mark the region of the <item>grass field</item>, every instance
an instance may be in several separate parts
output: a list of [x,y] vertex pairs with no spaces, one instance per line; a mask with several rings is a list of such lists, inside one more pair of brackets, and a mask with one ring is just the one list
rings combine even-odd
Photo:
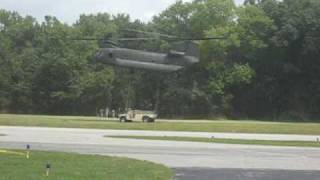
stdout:
[[194,121],[190,122],[184,121],[181,122],[177,121],[159,121],[155,123],[120,123],[114,119],[115,120],[105,120],[101,118],[91,117],[57,116],[43,116],[21,115],[8,115],[4,114],[0,116],[0,125],[15,126],[28,126],[51,127],[80,128],[110,129],[146,130],[180,131],[209,132],[222,132],[245,133],[257,133],[280,134],[297,134],[316,135],[320,135],[320,123],[293,123],[279,122],[245,121],[223,121],[225,120],[214,121],[198,122]]
[[[123,158],[107,157],[103,156],[83,155],[63,153],[43,152],[31,152],[30,159],[27,159],[21,151],[10,151],[0,150],[0,180],[41,180],[45,179],[52,180],[102,180],[108,179],[117,180],[168,180],[172,178],[173,174],[172,170],[161,165],[154,164],[149,162],[134,160]],[[52,167],[49,177],[45,177],[46,165],[49,161]]]
[[319,147],[320,149],[320,142],[315,142],[295,141],[280,141],[260,140],[250,140],[232,139],[206,138],[186,137],[171,137],[165,136],[167,137],[155,136],[109,136],[107,137],[117,138],[134,139],[155,140],[161,140],[178,141],[201,142],[212,143],[231,144],[235,144],[254,145],[258,145],[279,146],[287,146],[306,147]]

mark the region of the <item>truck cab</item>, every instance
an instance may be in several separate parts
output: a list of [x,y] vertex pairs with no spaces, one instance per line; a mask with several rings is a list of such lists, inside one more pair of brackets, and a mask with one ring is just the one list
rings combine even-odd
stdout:
[[125,113],[121,114],[119,114],[119,121],[122,122],[132,122],[136,121],[149,122],[155,122],[155,120],[157,117],[157,113],[153,111],[137,110],[129,110]]

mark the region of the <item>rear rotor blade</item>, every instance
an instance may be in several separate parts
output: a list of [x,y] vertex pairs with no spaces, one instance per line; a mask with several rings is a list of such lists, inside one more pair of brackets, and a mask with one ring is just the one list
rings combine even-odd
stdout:
[[172,38],[168,40],[175,41],[204,41],[215,40],[219,40],[228,39],[225,37],[209,37],[205,38]]
[[159,38],[121,38],[116,40],[121,41],[144,41],[155,40],[159,40]]
[[176,36],[168,35],[155,32],[148,32],[139,30],[125,29],[122,31],[133,32],[143,34],[149,35],[162,37],[169,38],[179,38]]
[[139,33],[144,34],[157,36],[167,38],[172,41],[176,41],[174,40],[180,41],[178,40],[185,41],[197,41],[214,40],[227,39],[227,37],[226,36],[222,37],[213,37],[197,38],[187,38],[175,36],[164,34],[159,33],[155,32],[148,32],[139,30],[125,29],[124,31]]

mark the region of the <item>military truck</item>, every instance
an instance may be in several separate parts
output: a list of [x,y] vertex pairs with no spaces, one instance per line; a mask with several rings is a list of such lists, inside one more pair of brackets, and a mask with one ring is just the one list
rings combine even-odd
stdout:
[[135,121],[150,122],[155,122],[155,120],[157,117],[157,116],[156,112],[152,111],[138,110],[129,110],[125,113],[121,114],[119,114],[119,121],[122,122],[131,122]]

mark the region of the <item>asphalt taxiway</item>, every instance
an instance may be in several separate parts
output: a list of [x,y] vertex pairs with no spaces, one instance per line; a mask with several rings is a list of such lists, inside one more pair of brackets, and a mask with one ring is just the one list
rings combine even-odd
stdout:
[[0,134],[5,134],[5,136],[0,136],[0,148],[24,149],[27,143],[31,145],[32,149],[80,153],[85,154],[94,154],[118,156],[150,161],[163,164],[174,169],[176,173],[175,179],[187,180],[191,179],[208,180],[217,179],[222,180],[226,179],[231,180],[291,180],[301,179],[308,180],[320,180],[320,148],[280,147],[264,146],[242,145],[233,145],[206,143],[142,140],[107,138],[103,136],[108,135],[120,135],[118,130],[116,134],[109,130],[75,129],[57,128],[10,127],[0,126]]

